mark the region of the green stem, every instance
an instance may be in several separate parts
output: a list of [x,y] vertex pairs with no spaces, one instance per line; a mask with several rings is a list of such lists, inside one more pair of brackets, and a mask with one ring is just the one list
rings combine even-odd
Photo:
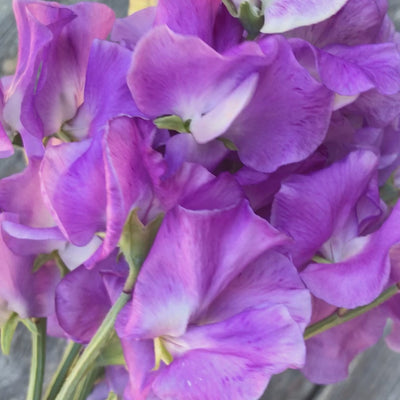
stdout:
[[132,294],[123,292],[119,297],[106,316],[104,320],[77,362],[70,374],[67,378],[58,395],[55,400],[70,400],[82,376],[84,376],[90,367],[99,355],[102,349],[109,339],[113,331],[115,321],[118,314],[123,307],[129,300]]
[[38,319],[34,319],[34,323],[36,327],[36,332],[32,334],[32,355],[31,366],[28,390],[26,400],[40,400],[42,392],[44,374],[45,362],[46,340],[46,322],[47,322],[45,318]]
[[305,331],[304,336],[305,340],[309,339],[315,336],[332,328],[342,324],[359,316],[367,312],[380,305],[392,297],[400,292],[400,282],[396,283],[398,284],[392,286],[385,291],[378,297],[372,302],[364,306],[359,307],[354,309],[348,310],[340,308],[334,313],[318,322],[308,327]]
[[104,369],[100,367],[94,368],[93,369],[93,365],[91,370],[87,373],[83,379],[79,384],[74,397],[73,400],[86,400],[89,395],[92,391],[95,384],[97,380],[102,374],[103,371],[104,373]]
[[56,397],[72,365],[76,359],[83,345],[70,341],[66,348],[62,359],[57,369],[47,390],[45,396],[45,400],[54,400]]

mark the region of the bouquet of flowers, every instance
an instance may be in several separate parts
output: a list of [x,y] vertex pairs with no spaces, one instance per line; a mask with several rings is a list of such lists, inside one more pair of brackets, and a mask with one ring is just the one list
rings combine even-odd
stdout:
[[[386,341],[393,350],[400,350],[400,247],[400,207],[397,203],[400,183],[400,39],[387,15],[387,0],[160,0],[120,20],[102,3],[80,3],[68,6],[36,0],[13,0],[19,35],[19,54],[15,74],[0,79],[0,156],[5,158],[22,151],[27,161],[23,170],[0,180],[0,258],[1,348],[7,354],[16,327],[21,321],[32,333],[32,364],[27,400],[117,399],[136,400],[256,400],[262,395],[271,376],[290,368],[300,369],[314,383],[331,383],[347,378],[349,361],[380,339],[389,318],[393,323]],[[65,354],[47,391],[42,391],[46,335],[68,339]]]

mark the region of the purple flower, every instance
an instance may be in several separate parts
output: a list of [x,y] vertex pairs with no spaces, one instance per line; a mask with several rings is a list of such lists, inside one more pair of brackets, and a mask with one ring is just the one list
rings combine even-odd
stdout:
[[144,399],[150,398],[165,399],[257,399],[263,392],[270,376],[289,367],[299,367],[303,364],[304,348],[302,334],[309,317],[309,297],[289,260],[272,249],[285,242],[286,237],[274,229],[266,222],[253,214],[247,203],[243,202],[236,206],[214,211],[192,211],[179,207],[167,213],[151,250],[140,272],[131,302],[117,322],[117,332],[121,338],[130,377],[130,387],[126,394],[127,398]]
[[4,92],[5,102],[3,117],[10,126],[21,134],[28,155],[43,155],[42,137],[57,133],[64,122],[72,118],[83,101],[83,91],[90,48],[94,38],[106,38],[110,31],[115,17],[113,11],[104,5],[95,3],[84,3],[68,6],[62,6],[58,4],[38,1],[18,0],[13,3],[19,32],[19,55],[16,73]]
[[[370,302],[376,298],[387,284],[390,272],[389,249],[400,240],[399,223],[399,208],[395,208],[388,219],[379,227],[383,210],[375,184],[373,178],[376,171],[377,157],[371,152],[362,150],[351,153],[346,159],[336,162],[327,168],[308,175],[293,175],[284,182],[274,201],[271,220],[276,227],[293,237],[294,242],[286,247],[293,257],[296,266],[302,271],[301,276],[307,286],[313,294],[329,303],[340,307],[353,308]],[[325,261],[319,262],[320,258],[314,256],[322,257]],[[312,258],[314,263],[309,264]]]

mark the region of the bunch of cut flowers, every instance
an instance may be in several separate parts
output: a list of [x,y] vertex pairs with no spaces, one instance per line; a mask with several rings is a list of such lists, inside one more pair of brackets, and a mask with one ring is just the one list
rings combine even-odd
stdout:
[[[380,340],[389,319],[392,325],[386,340],[391,349],[400,350],[400,207],[398,203],[400,181],[400,38],[387,14],[387,0],[159,0],[119,20],[106,5],[90,2],[67,5],[35,0],[13,0],[19,36],[19,53],[15,75],[0,78],[0,157],[5,158],[22,151],[26,161],[23,171],[0,180],[0,272],[1,348],[8,354],[16,326],[23,322],[32,333],[32,361],[27,400],[258,400],[272,376],[289,368],[300,369],[312,383],[331,383],[346,379],[351,359]],[[47,390],[42,390],[46,336],[63,337],[68,343],[62,360]]]

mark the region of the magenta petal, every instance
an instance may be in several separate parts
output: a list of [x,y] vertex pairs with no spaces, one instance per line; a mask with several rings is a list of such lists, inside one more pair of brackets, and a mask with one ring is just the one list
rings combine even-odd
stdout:
[[[185,330],[190,319],[202,313],[228,283],[232,279],[260,254],[270,248],[278,245],[285,241],[286,237],[275,230],[265,221],[255,216],[245,202],[240,205],[223,210],[205,211],[191,211],[178,207],[167,213],[151,250],[143,266],[136,283],[131,316],[124,329],[125,335],[134,335],[141,338],[151,338],[166,334],[180,336]],[[154,279],[160,284],[154,288]]]

